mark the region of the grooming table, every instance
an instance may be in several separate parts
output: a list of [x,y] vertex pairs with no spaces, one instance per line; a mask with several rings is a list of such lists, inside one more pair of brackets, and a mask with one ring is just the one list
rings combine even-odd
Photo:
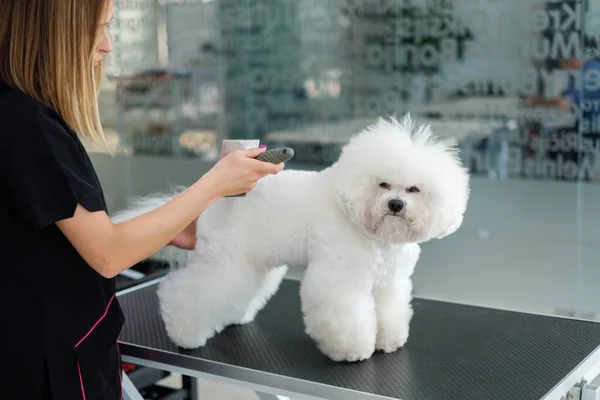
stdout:
[[[600,373],[600,323],[492,309],[415,298],[412,303],[415,311],[408,341],[404,348],[390,354],[377,352],[368,360],[357,363],[334,363],[319,352],[310,337],[305,334],[300,306],[299,281],[284,280],[278,292],[251,324],[229,327],[208,341],[206,347],[190,350],[180,349],[168,339],[158,309],[158,302],[155,291],[160,278],[118,293],[119,299],[126,317],[126,322],[119,340],[123,361],[193,377],[207,378],[256,390],[262,400],[277,395],[298,399],[316,398],[350,400],[392,399],[415,400],[456,400],[559,399],[583,379],[588,382]],[[124,374],[124,386],[129,398],[136,399],[135,389]],[[584,383],[583,388],[590,393],[595,388]]]

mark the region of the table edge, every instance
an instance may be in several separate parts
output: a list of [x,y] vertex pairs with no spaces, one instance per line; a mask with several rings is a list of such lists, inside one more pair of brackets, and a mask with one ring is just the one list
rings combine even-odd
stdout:
[[234,381],[246,383],[246,387],[270,388],[264,392],[271,392],[275,389],[276,394],[304,395],[324,399],[333,399],[342,398],[346,400],[398,400],[394,398],[335,386],[254,369],[219,362],[191,356],[158,350],[142,346],[119,342],[123,361],[138,365],[181,374],[186,376],[199,377],[208,376],[224,378]]

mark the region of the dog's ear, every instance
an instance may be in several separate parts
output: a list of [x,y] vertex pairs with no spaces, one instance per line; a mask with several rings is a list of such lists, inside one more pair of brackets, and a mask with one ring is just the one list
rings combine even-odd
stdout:
[[461,191],[457,187],[452,192],[447,193],[442,204],[434,208],[433,215],[431,237],[434,238],[441,239],[457,231],[463,223],[470,192],[468,185],[464,185]]
[[437,239],[441,239],[457,231],[462,224],[463,220],[463,215],[459,213],[459,215],[446,221],[442,224],[440,229],[435,236]]
[[436,232],[434,231],[432,236],[441,239],[457,231],[462,224],[470,196],[470,178],[467,169],[458,163],[454,163],[454,168],[450,168],[446,170],[446,186],[444,191],[442,205],[436,211],[441,218],[438,219]]

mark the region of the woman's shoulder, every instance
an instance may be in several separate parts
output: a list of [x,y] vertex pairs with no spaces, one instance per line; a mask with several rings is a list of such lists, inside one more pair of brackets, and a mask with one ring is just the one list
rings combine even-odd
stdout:
[[0,83],[0,123],[4,128],[3,138],[4,143],[13,145],[22,143],[30,146],[39,143],[50,144],[56,142],[66,141],[72,144],[76,142],[76,136],[57,112],[50,107],[38,101],[24,92]]
[[0,182],[3,188],[7,188],[22,212],[35,229],[41,229],[59,220],[71,217],[77,204],[82,204],[87,210],[102,210],[106,208],[101,187],[90,161],[80,141],[51,109],[18,91],[6,87],[0,90],[0,127],[2,125],[0,145]]

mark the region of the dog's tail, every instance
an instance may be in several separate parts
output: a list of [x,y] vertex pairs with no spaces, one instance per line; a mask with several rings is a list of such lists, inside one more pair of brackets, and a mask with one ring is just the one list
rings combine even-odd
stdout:
[[133,218],[151,211],[157,209],[171,200],[187,188],[181,186],[177,186],[167,191],[159,192],[145,196],[141,196],[134,199],[123,209],[118,211],[111,215],[111,220],[115,223],[119,223]]
[[[180,186],[176,186],[171,189],[161,192],[135,198],[123,209],[116,212],[111,215],[111,220],[115,223],[119,223],[128,220],[156,209],[167,203],[187,188]],[[166,246],[160,250],[155,254],[150,257],[160,261],[168,262],[173,269],[186,264],[193,251],[191,251],[172,246]]]

